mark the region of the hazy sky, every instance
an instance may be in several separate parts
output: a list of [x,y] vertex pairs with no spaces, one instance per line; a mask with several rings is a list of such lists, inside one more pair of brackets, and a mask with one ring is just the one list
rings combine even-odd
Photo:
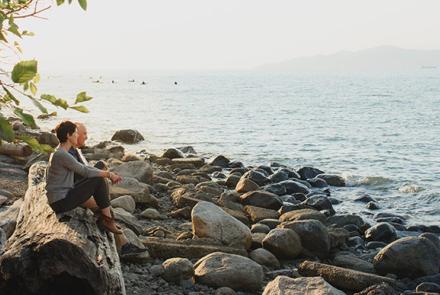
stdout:
[[374,0],[365,1],[347,0],[281,0],[271,1],[249,0],[224,0],[220,1],[198,0],[122,0],[88,0],[88,11],[82,11],[74,0],[75,4],[52,8],[47,14],[48,20],[32,19],[32,30],[37,34],[23,42],[26,57],[37,58],[42,69],[137,69],[156,70],[185,69],[189,70],[208,69],[248,69],[261,64],[286,60],[294,57],[333,53],[340,50],[354,50],[383,45],[392,45],[406,48],[431,49],[440,48],[440,1]]

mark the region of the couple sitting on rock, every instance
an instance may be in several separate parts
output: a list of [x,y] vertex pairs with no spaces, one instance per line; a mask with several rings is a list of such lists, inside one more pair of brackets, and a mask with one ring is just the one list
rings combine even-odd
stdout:
[[145,251],[128,242],[120,227],[116,224],[110,202],[108,183],[105,178],[109,178],[114,185],[122,181],[121,176],[107,170],[104,162],[99,161],[94,167],[88,166],[86,160],[82,155],[78,148],[84,146],[87,136],[87,129],[82,123],[73,123],[69,121],[64,121],[57,125],[54,131],[60,143],[56,149],[50,156],[46,174],[46,188],[48,201],[51,208],[57,213],[69,211],[77,207],[90,208],[98,217],[98,224],[105,230],[115,234],[116,243],[121,252],[121,256],[138,253]]

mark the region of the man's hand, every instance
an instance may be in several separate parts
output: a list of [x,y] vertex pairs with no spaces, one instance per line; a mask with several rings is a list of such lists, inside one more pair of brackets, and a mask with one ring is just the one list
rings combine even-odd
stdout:
[[113,172],[110,172],[110,179],[112,183],[113,184],[117,184],[121,182],[122,182],[122,177],[117,174]]

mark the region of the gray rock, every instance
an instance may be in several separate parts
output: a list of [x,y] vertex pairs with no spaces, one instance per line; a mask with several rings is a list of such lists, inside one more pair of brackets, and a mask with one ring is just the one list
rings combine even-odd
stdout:
[[162,215],[156,209],[152,208],[148,208],[143,211],[142,211],[140,215],[145,218],[148,219],[163,219]]
[[319,211],[324,210],[329,210],[334,216],[335,211],[330,201],[326,196],[319,195],[315,195],[306,199],[302,204],[312,207],[317,210]]
[[270,227],[264,224],[258,223],[257,224],[253,224],[251,228],[251,233],[268,233],[271,229],[272,228],[268,228]]
[[301,193],[305,195],[307,195],[310,191],[308,187],[302,183],[298,182],[300,181],[288,180],[283,181],[278,183],[286,188],[286,193],[289,194]]
[[372,210],[376,210],[380,209],[380,207],[377,203],[373,202],[368,202],[366,206],[367,209]]
[[312,187],[319,188],[323,188],[328,187],[328,185],[326,181],[320,178],[316,178],[316,177],[312,179],[307,179],[307,183],[308,181]]
[[213,287],[229,287],[235,290],[252,291],[258,291],[262,286],[264,276],[263,269],[260,265],[249,258],[237,255],[218,252],[214,252],[202,258],[194,264],[195,272],[195,280],[199,283]]
[[337,255],[336,255],[333,260],[333,265],[351,269],[363,272],[371,273],[375,273],[374,267],[372,263],[369,262],[359,258],[350,253],[342,253]]
[[322,213],[316,210],[312,209],[302,209],[298,210],[292,211],[282,214],[279,219],[281,222],[290,221],[300,220],[309,219],[314,219],[323,222],[326,220],[326,216]]
[[214,295],[236,295],[236,292],[232,289],[228,287],[220,287],[222,288],[218,288],[215,292]]
[[137,179],[129,177],[125,177],[121,183],[110,186],[110,193],[112,198],[116,198],[120,196],[127,195],[131,195],[136,202],[141,204],[154,207],[158,207],[159,202],[157,198],[150,194],[150,190],[148,185],[144,183],[138,181]]
[[122,208],[128,212],[131,213],[133,213],[136,205],[134,200],[132,196],[128,195],[123,195],[112,200],[111,203],[112,207],[117,208]]
[[264,190],[275,194],[279,196],[285,195],[287,190],[286,191],[286,187],[278,183],[274,183],[276,184],[270,184],[265,186],[264,189]]
[[170,148],[166,150],[165,150],[163,154],[160,156],[163,158],[173,159],[180,158],[184,158],[185,156],[181,150],[174,148]]
[[128,162],[125,162],[121,164],[116,166],[112,165],[110,168],[110,171],[114,172],[124,177],[129,177],[134,178],[141,182],[147,183],[151,183],[153,175],[153,170],[150,164],[146,161],[132,161]]
[[224,156],[222,155],[220,155],[213,158],[208,161],[208,164],[214,166],[218,166],[224,168],[228,168],[228,166],[230,162],[230,160]]
[[392,273],[400,276],[413,278],[435,274],[439,272],[440,266],[440,259],[437,247],[429,239],[417,237],[406,237],[395,241],[385,247],[374,257],[373,262],[376,271],[381,274]]
[[423,282],[425,283],[419,284],[416,288],[416,292],[425,292],[440,293],[440,285],[433,283],[427,282]]
[[324,180],[331,186],[344,187],[345,185],[345,180],[341,176],[328,174],[320,174],[316,177],[319,178],[320,178]]
[[310,277],[292,278],[285,276],[277,276],[275,279],[267,284],[262,294],[265,295],[311,295],[315,294],[330,295],[346,295],[343,291],[335,288],[328,283],[321,277]]
[[244,178],[248,178],[250,179],[258,185],[261,186],[263,186],[269,183],[270,183],[270,181],[266,176],[266,175],[259,171],[254,170],[250,170],[243,175]]
[[303,181],[304,180],[311,179],[316,177],[317,175],[322,174],[325,172],[312,167],[302,167],[297,171]]
[[249,205],[259,207],[270,209],[277,210],[282,206],[282,203],[278,196],[272,193],[264,191],[251,191],[240,196],[241,203],[245,205]]
[[191,261],[185,258],[170,258],[163,262],[162,266],[164,271],[162,276],[165,280],[169,282],[180,283],[185,280],[191,279],[194,274],[194,270],[193,265]]
[[245,193],[258,190],[260,186],[250,179],[245,177],[241,177],[236,185],[235,190],[239,193]]
[[395,229],[391,224],[384,222],[375,225],[371,227],[365,231],[365,238],[369,241],[378,241],[388,243],[393,241],[397,239],[397,234]]
[[134,144],[144,140],[144,138],[138,131],[130,129],[125,129],[127,130],[119,130],[112,136],[111,140],[118,141],[128,144]]
[[249,253],[249,258],[250,258],[259,264],[271,268],[279,268],[280,264],[278,260],[272,253],[267,250],[263,248],[258,248]]
[[270,231],[262,241],[263,247],[271,252],[276,256],[280,258],[295,258],[301,253],[302,249],[301,240],[297,233],[292,230],[288,229],[281,228],[277,228]]
[[327,225],[331,225],[337,227],[342,227],[349,224],[354,224],[360,228],[364,226],[365,224],[364,220],[360,216],[356,215],[351,215],[348,214],[344,215],[335,215],[328,218],[327,217],[326,223]]
[[278,183],[282,181],[288,180],[289,178],[289,176],[287,172],[280,170],[269,176],[269,178],[272,182],[273,183]]

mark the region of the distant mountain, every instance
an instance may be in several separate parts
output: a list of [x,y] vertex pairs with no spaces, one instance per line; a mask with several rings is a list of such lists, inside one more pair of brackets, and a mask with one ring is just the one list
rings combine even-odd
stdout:
[[425,69],[435,69],[440,68],[440,50],[421,50],[405,49],[389,46],[383,46],[357,51],[343,51],[328,55],[321,55],[297,58],[282,62],[263,65],[256,68],[256,70],[261,71],[302,72],[337,72],[404,72]]

